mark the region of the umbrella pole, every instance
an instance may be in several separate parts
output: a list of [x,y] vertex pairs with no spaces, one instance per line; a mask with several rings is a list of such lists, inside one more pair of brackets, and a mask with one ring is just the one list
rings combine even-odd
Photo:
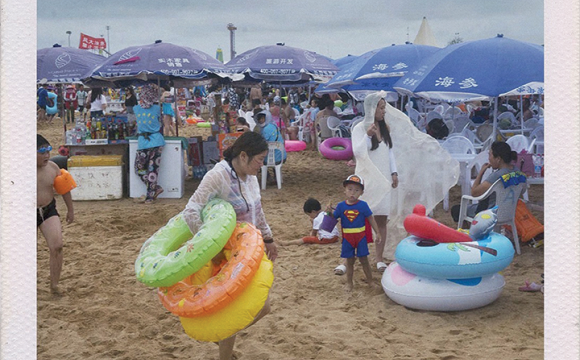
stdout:
[[165,130],[164,127],[163,114],[162,107],[163,105],[161,101],[161,97],[162,93],[160,90],[160,79],[158,76],[157,78],[158,93],[159,99],[159,104],[160,112],[159,116],[160,122],[161,127],[163,130],[162,134],[164,135]]
[[494,142],[497,138],[496,134],[497,132],[497,121],[498,109],[498,105],[499,97],[495,97],[494,100],[494,106],[493,125],[493,133],[492,131]]
[[523,110],[523,95],[520,95],[520,112],[521,130],[523,136],[524,134],[524,127]]
[[174,87],[174,103],[175,121],[176,137],[179,136],[178,129],[179,128],[178,123],[179,123],[178,118],[179,116],[177,104],[177,89],[178,88]]

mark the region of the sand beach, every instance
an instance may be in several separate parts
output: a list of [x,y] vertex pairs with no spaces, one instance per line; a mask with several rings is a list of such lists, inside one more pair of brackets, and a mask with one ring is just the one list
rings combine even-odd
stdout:
[[[390,300],[380,286],[380,272],[373,270],[375,289],[366,285],[360,264],[355,265],[355,288],[350,294],[344,291],[345,276],[335,276],[332,271],[339,261],[340,247],[338,243],[327,245],[279,246],[279,256],[274,265],[275,281],[270,293],[272,311],[258,323],[239,333],[234,352],[236,359],[501,359],[544,359],[544,295],[540,292],[522,292],[517,290],[526,280],[539,282],[544,271],[544,249],[522,245],[522,253],[502,272],[507,284],[498,300],[484,308],[454,313],[417,311],[406,308]],[[215,344],[198,342],[185,335],[178,318],[163,308],[153,288],[149,288],[137,281],[134,272],[134,263],[143,242],[183,208],[200,181],[188,178],[182,199],[160,199],[154,204],[137,204],[130,198],[108,201],[74,201],[75,221],[68,226],[62,217],[64,240],[64,263],[60,283],[61,295],[52,295],[49,289],[48,247],[38,231],[37,251],[38,359],[218,359],[218,349]],[[262,194],[262,203],[275,240],[286,241],[300,238],[308,233],[311,224],[301,209],[308,196],[335,203],[343,200],[342,180],[355,170],[343,161],[330,161],[313,151],[291,152],[282,168],[283,184],[280,190],[271,184]],[[37,131],[48,139],[55,149],[63,142],[62,123],[57,118],[52,125],[39,124]],[[434,212],[434,218],[455,228],[454,220],[439,204]],[[544,186],[532,185],[529,196],[532,203],[543,204]],[[180,135],[209,135],[206,129],[188,126],[180,129]],[[455,185],[450,194],[450,204],[459,203],[460,187]],[[61,197],[57,197],[57,208],[64,214],[66,208]],[[544,213],[534,209],[533,214],[543,223]]]

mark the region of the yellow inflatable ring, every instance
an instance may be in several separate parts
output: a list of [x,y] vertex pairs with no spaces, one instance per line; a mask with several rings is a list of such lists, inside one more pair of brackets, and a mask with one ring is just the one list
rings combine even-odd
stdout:
[[[226,254],[227,261],[217,274],[207,279],[207,271],[203,276],[208,280],[198,284],[202,279],[194,280],[197,273],[186,279],[170,287],[160,287],[157,294],[165,308],[175,315],[186,317],[194,317],[213,313],[223,308],[233,301],[248,285],[254,276],[261,262],[264,252],[264,244],[259,230],[249,223],[238,223],[234,231],[224,249],[229,250]],[[214,264],[210,261],[206,266]],[[210,274],[214,272],[212,268]]]
[[208,262],[220,252],[230,237],[236,225],[236,214],[231,204],[224,200],[216,198],[209,201],[206,206],[202,209],[201,216],[203,223],[198,232],[193,236],[181,213],[170,219],[166,225],[160,229],[144,243],[135,264],[135,272],[138,280],[148,286],[153,287],[171,286],[199,270]]
[[69,192],[73,189],[77,187],[77,185],[73,177],[68,171],[64,169],[60,169],[60,174],[54,179],[54,183],[53,185],[55,189],[58,194],[63,195]]
[[200,341],[215,342],[223,340],[233,335],[251,324],[255,318],[264,306],[269,294],[269,290],[273,282],[273,265],[264,253],[262,260],[258,269],[252,280],[244,291],[226,307],[212,314],[193,318],[179,317],[186,334],[192,338]]

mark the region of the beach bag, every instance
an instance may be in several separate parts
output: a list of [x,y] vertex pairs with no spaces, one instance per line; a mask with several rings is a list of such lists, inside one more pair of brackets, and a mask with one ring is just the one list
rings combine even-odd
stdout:
[[526,174],[526,176],[530,177],[534,175],[534,170],[533,155],[532,153],[528,153],[526,150],[522,150],[521,152],[517,154],[517,160],[516,165],[519,167],[520,171]]
[[539,235],[544,233],[544,227],[533,215],[522,200],[520,199],[517,204],[515,216],[515,222],[517,231],[519,238],[522,242],[527,242]]

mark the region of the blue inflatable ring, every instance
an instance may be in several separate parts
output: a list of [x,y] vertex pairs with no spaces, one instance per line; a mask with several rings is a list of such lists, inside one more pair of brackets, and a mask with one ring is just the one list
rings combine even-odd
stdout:
[[51,107],[50,108],[47,103],[46,107],[46,114],[51,115],[53,115],[57,113],[58,112],[57,105],[57,96],[56,94],[52,92],[48,92],[48,97],[51,99],[53,99],[53,104],[55,104]]
[[[510,240],[501,234],[491,232],[484,240],[462,243],[430,243],[436,245],[428,246],[423,246],[424,240],[415,236],[410,236],[404,239],[398,244],[395,254],[396,260],[404,270],[419,276],[440,279],[465,279],[491,275],[500,271],[507,267],[513,259],[514,249]],[[493,255],[478,249],[463,244],[482,246],[497,250],[497,255]]]

